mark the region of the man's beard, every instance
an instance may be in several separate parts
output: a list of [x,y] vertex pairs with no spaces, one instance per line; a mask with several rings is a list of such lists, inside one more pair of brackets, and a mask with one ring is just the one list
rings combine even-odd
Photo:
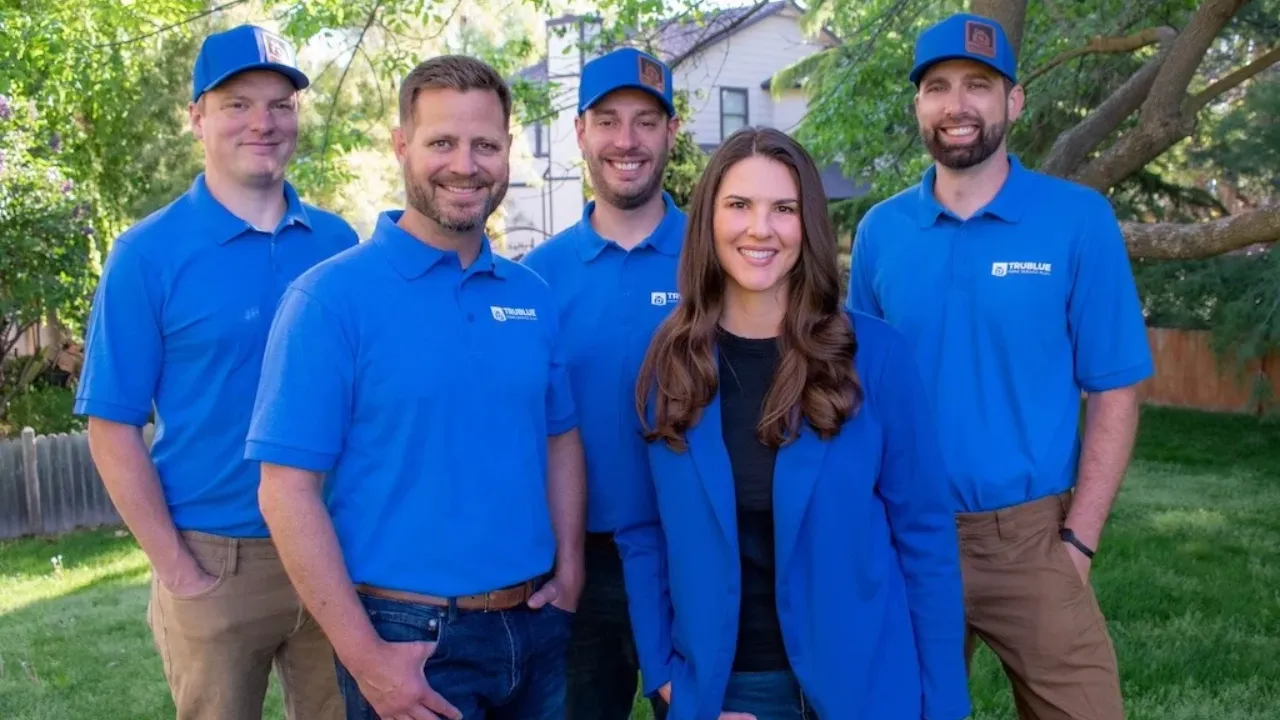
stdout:
[[978,126],[978,142],[967,146],[959,147],[946,144],[939,126],[929,130],[921,127],[920,135],[931,156],[940,164],[951,169],[962,170],[978,165],[996,153],[1004,139],[1009,125],[1007,119],[988,125],[979,117],[964,117],[957,120],[972,122]]
[[[485,183],[481,177],[462,180],[455,180],[451,178],[431,178],[424,182],[416,182],[409,174],[407,167],[404,174],[407,202],[410,207],[431,220],[444,230],[460,233],[470,232],[484,225],[488,218],[504,199],[508,183]],[[437,203],[435,185],[451,185],[469,187],[477,187],[479,196],[487,189],[487,195],[475,211],[465,215],[446,212],[444,203]]]
[[637,186],[629,186],[624,190],[612,188],[606,179],[606,160],[600,156],[588,157],[587,162],[592,188],[598,200],[614,207],[624,210],[630,210],[643,206],[662,190],[662,183],[669,156],[669,148],[663,148],[661,152],[651,163],[652,172],[647,180]]

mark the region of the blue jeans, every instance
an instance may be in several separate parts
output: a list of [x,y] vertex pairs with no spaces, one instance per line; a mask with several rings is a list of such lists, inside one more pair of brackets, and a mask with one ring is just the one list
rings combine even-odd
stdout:
[[787,671],[771,672],[752,672],[731,674],[723,703],[723,711],[728,712],[740,712],[751,713],[759,720],[816,720],[817,716],[806,700],[793,674]]
[[[361,600],[376,631],[387,642],[425,641],[438,643],[424,671],[430,686],[461,711],[465,720],[562,720],[565,712],[565,654],[573,615],[549,604],[536,611],[523,607],[502,611],[465,611],[389,600],[361,595]],[[381,720],[363,697],[353,676],[338,662],[338,681],[345,701],[347,720]]]
[[[596,542],[588,542],[585,553],[586,582],[574,621],[568,652],[568,691],[566,720],[630,720],[639,680],[638,662],[629,614],[621,561],[615,544],[598,536]],[[649,700],[655,720],[665,720],[666,707],[659,697]]]

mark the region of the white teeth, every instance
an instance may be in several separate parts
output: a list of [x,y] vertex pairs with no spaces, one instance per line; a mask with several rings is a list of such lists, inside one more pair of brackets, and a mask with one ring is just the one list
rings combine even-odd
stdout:
[[943,130],[944,133],[951,136],[963,137],[971,135],[977,132],[977,128],[972,126],[964,126],[966,127],[951,128],[947,128]]
[[458,194],[467,194],[476,192],[479,188],[471,187],[445,186],[449,191]]
[[618,162],[612,162],[613,166],[618,169],[624,171],[630,171],[639,169],[641,163],[637,161],[631,162]]
[[755,259],[768,259],[777,253],[773,250],[764,250],[740,249],[740,252],[748,257]]

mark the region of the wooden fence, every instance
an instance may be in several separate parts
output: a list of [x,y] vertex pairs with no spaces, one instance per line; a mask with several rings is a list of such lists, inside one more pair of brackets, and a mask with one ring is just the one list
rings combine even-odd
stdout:
[[1140,398],[1146,404],[1228,413],[1259,414],[1265,410],[1264,399],[1256,395],[1255,386],[1258,381],[1267,383],[1280,396],[1280,353],[1274,353],[1249,365],[1243,374],[1237,372],[1232,360],[1220,360],[1211,346],[1211,333],[1206,331],[1159,328],[1148,328],[1148,337],[1156,368],[1155,375],[1140,386]]
[[[120,520],[92,462],[85,433],[38,436],[27,428],[18,440],[0,440],[0,539],[57,533],[80,527],[120,524]],[[1236,413],[1258,413],[1260,408],[1253,392],[1253,381],[1262,376],[1280,393],[1280,352],[1254,364],[1245,378],[1239,378],[1231,368],[1220,363],[1211,348],[1209,332],[1149,328],[1148,335],[1156,366],[1156,375],[1139,387],[1142,400],[1147,404]],[[143,436],[149,441],[153,430],[149,425]]]
[[[38,435],[27,427],[18,439],[0,440],[0,540],[30,535],[50,535],[77,528],[121,524],[120,520],[90,456],[87,433]],[[144,440],[150,443],[154,428],[149,425],[144,430]]]

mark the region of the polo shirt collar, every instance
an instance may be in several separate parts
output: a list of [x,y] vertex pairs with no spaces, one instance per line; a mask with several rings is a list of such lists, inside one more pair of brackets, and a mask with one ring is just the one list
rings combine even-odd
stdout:
[[[1015,223],[1019,221],[1027,204],[1028,171],[1021,163],[1017,156],[1011,153],[1007,155],[1010,165],[1010,169],[1005,181],[996,195],[989,203],[975,213],[974,218],[983,214],[990,214],[1003,220]],[[923,229],[932,226],[940,215],[952,215],[935,198],[933,189],[936,178],[936,163],[926,170],[919,185],[918,193],[919,222]]]
[[[662,194],[664,205],[664,216],[651,234],[640,243],[635,248],[650,247],[665,255],[678,257],[683,233],[683,212],[676,205],[673,198],[664,190]],[[617,246],[614,242],[606,239],[597,233],[591,223],[591,217],[596,204],[593,199],[585,207],[578,228],[576,245],[580,258],[585,262],[592,262],[609,246]]]
[[[196,178],[190,191],[190,196],[202,228],[219,244],[226,244],[249,232],[261,232],[246,221],[234,214],[213,196],[208,186],[205,173],[201,172]],[[286,181],[283,186],[287,204],[286,212],[273,234],[278,232],[296,223],[308,229],[312,228],[310,218],[294,187]]]
[[[403,209],[383,212],[379,215],[371,240],[385,253],[394,269],[407,280],[419,278],[444,261],[456,267],[461,268],[456,252],[442,250],[420,240],[397,224],[404,213]],[[473,263],[463,272],[464,276],[485,272],[499,278],[505,277],[505,272],[495,259],[489,239],[486,235],[482,240],[479,253]]]

